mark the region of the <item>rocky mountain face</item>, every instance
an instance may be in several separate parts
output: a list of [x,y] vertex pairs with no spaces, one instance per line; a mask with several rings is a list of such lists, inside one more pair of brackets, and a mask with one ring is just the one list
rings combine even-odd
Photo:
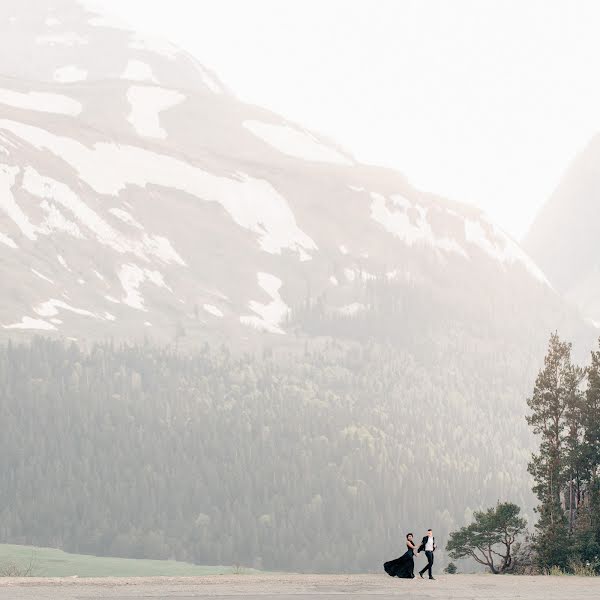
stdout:
[[165,41],[144,37],[72,0],[51,1],[5,1],[0,8],[0,270],[8,292],[0,308],[0,322],[3,333],[40,332],[72,338],[144,337],[167,341],[185,332],[188,339],[223,337],[246,340],[261,332],[284,337],[294,329],[293,310],[318,298],[332,314],[351,317],[368,308],[363,287],[370,281],[384,281],[412,289],[442,288],[459,282],[463,291],[477,296],[518,284],[524,303],[539,295],[554,301],[543,273],[514,242],[476,210],[416,190],[398,173],[360,164],[337,146],[263,109],[239,102],[212,73],[189,55]]
[[525,247],[547,274],[553,285],[571,302],[580,309],[583,315],[600,327],[600,222],[598,218],[600,203],[600,135],[596,135],[570,165],[553,195],[539,213],[524,241]]

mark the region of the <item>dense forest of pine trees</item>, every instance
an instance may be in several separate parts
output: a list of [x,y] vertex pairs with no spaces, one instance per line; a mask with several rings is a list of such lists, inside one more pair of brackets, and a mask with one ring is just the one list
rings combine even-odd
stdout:
[[533,394],[528,401],[530,411],[527,420],[539,440],[539,451],[533,455],[528,468],[535,482],[534,489],[539,501],[534,548],[538,567],[545,569],[556,567],[573,571],[580,565],[587,565],[588,569],[600,573],[600,350],[592,351],[590,364],[585,368],[574,365],[571,355],[571,346],[555,334],[551,337],[544,365],[537,378]]
[[58,547],[75,552],[135,557],[172,558],[208,564],[239,564],[261,568],[315,571],[371,571],[402,549],[405,531],[435,527],[441,550],[449,531],[469,521],[473,510],[509,497],[526,509],[532,506],[526,465],[532,446],[521,400],[525,390],[515,389],[514,351],[499,360],[490,355],[445,353],[443,368],[437,368],[435,353],[426,365],[400,348],[382,343],[311,342],[303,352],[274,351],[258,356],[235,356],[225,348],[204,347],[189,355],[144,345],[126,346],[99,344],[84,352],[76,344],[37,338],[27,344],[7,343],[0,348],[0,541]]

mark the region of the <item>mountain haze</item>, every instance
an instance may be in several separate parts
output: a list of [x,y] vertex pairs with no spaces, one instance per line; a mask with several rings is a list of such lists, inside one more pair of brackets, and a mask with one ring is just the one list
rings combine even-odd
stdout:
[[539,213],[524,241],[525,247],[544,270],[554,285],[570,301],[580,309],[583,315],[600,326],[600,224],[598,218],[600,203],[600,135],[596,135],[569,166],[554,193]]
[[526,466],[532,441],[524,419],[525,405],[550,332],[559,328],[569,339],[588,341],[596,331],[581,320],[527,253],[477,209],[415,189],[399,172],[359,163],[338,145],[269,111],[240,101],[203,64],[170,43],[145,36],[73,0],[4,0],[0,5],[0,273],[4,286],[0,320],[0,419],[9,433],[0,439],[0,542],[47,545],[77,552],[297,570],[374,570],[400,546],[406,530],[433,526],[440,541],[478,509],[502,499],[517,501],[531,518],[533,501]]

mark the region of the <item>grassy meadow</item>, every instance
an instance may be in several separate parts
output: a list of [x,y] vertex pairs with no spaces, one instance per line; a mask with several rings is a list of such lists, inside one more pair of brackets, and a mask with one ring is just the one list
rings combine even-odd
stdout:
[[235,572],[251,573],[256,571],[251,569],[222,566],[201,566],[177,561],[161,560],[130,559],[111,557],[100,557],[67,553],[57,549],[4,544],[0,544],[0,575],[7,575],[15,567],[21,572],[26,570],[31,563],[32,567],[30,575],[38,577],[105,577],[109,576],[120,577],[151,576],[194,576],[237,573]]

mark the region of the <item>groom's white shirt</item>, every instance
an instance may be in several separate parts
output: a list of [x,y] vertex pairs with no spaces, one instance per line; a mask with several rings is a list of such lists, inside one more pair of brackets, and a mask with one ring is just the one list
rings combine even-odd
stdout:
[[430,537],[429,536],[425,546],[425,550],[428,551],[432,551],[433,553],[434,547],[434,543],[433,536]]

